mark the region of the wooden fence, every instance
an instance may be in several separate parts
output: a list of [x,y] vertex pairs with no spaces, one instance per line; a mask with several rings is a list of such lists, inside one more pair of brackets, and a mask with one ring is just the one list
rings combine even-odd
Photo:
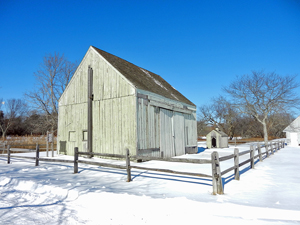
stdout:
[[[282,140],[275,142],[270,142],[267,146],[263,146],[265,149],[264,153],[261,151],[262,147],[259,143],[256,146],[252,145],[250,146],[250,150],[239,152],[239,149],[237,148],[234,149],[234,154],[228,155],[220,158],[218,152],[214,151],[211,155],[212,163],[212,174],[213,190],[213,194],[224,194],[224,188],[222,178],[222,176],[231,171],[234,170],[234,174],[235,180],[240,180],[239,169],[240,167],[250,162],[250,168],[254,170],[255,163],[255,159],[259,157],[259,161],[263,160],[264,154],[266,159],[269,155],[274,153],[284,147],[285,142]],[[221,172],[220,162],[231,159],[234,158],[234,165],[231,167]],[[242,162],[239,162],[239,157],[246,154],[250,154],[250,158]],[[257,154],[254,153],[257,151]]]
[[[270,142],[267,146],[263,146],[259,143],[255,146],[251,144],[250,150],[239,152],[238,148],[235,148],[233,154],[227,156],[219,157],[218,151],[214,151],[211,155],[211,160],[207,159],[192,159],[170,158],[139,156],[130,156],[130,150],[126,149],[126,155],[85,152],[79,152],[77,147],[74,148],[74,159],[70,160],[49,158],[39,158],[39,145],[37,145],[35,150],[36,154],[35,157],[21,156],[11,155],[10,146],[7,146],[7,162],[9,165],[11,157],[18,158],[35,159],[35,166],[39,166],[39,161],[61,162],[70,163],[74,163],[74,174],[78,173],[78,167],[79,163],[122,169],[126,169],[127,173],[127,182],[131,182],[131,169],[135,169],[157,171],[167,173],[201,177],[212,178],[213,194],[224,194],[224,188],[222,178],[222,176],[234,170],[234,177],[236,180],[240,180],[239,168],[250,162],[250,168],[254,168],[255,164],[255,160],[257,157],[261,161],[282,148],[284,148],[284,141]],[[149,160],[155,160],[173,162],[205,164],[211,164],[212,168],[212,175],[197,173],[177,171],[166,169],[137,166],[129,165],[132,159],[148,161]],[[83,160],[79,160],[79,155],[97,156],[122,159],[126,159],[126,165],[115,165],[117,164],[99,162]],[[220,162],[224,161],[234,159],[234,165],[226,170],[221,171]],[[249,154],[249,158],[243,162],[239,162],[239,157],[248,154]],[[262,148],[264,148],[265,152],[262,152]]]

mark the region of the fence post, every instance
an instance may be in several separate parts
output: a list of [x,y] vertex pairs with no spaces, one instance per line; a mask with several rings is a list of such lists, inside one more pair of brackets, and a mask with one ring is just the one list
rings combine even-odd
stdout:
[[75,147],[74,150],[74,173],[78,173],[78,147]]
[[8,145],[7,148],[7,164],[10,164],[10,145]]
[[52,157],[54,157],[54,134],[53,129],[51,134],[52,136],[51,149],[52,153]]
[[240,179],[239,168],[239,150],[240,149],[236,148],[234,150],[234,165],[235,167],[234,172],[235,176],[235,180],[239,180]]
[[49,131],[47,131],[46,142],[46,157],[48,157],[49,143]]
[[266,157],[269,157],[268,149],[269,143],[265,146],[266,153]]
[[259,142],[257,145],[259,157],[259,161],[262,162],[261,148],[261,146]]
[[39,166],[39,144],[36,144],[36,159],[35,166]]
[[250,160],[251,158],[250,164],[250,168],[253,169],[254,169],[254,147],[252,144],[250,147]]
[[211,155],[212,167],[212,176],[213,190],[213,194],[224,194],[223,190],[223,186],[222,182],[221,173],[220,167],[219,156],[218,152],[214,151]]
[[273,149],[273,142],[271,142],[271,154],[274,154]]
[[129,149],[126,149],[126,162],[127,176],[127,182],[130,182],[131,180],[131,173],[130,160]]
[[283,142],[282,145],[283,143],[283,148],[285,148],[285,140],[281,141]]

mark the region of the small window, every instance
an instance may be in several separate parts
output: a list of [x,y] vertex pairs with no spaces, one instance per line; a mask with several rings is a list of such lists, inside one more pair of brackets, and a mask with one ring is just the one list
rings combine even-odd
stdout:
[[83,130],[83,138],[82,136],[83,140],[83,141],[87,141],[88,137],[88,133],[87,130]]
[[75,136],[76,132],[74,131],[69,131],[69,141],[74,142],[76,141],[76,134]]

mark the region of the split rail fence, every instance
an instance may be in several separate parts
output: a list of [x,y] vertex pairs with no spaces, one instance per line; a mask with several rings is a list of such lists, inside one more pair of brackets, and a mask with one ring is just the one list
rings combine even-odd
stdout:
[[[250,150],[239,152],[238,148],[234,148],[234,153],[226,156],[220,157],[217,151],[214,151],[211,155],[211,159],[192,159],[172,158],[137,156],[130,156],[130,150],[126,149],[126,155],[101,153],[79,152],[77,147],[74,148],[74,160],[70,160],[49,158],[39,158],[39,145],[37,145],[35,150],[36,154],[35,157],[21,156],[11,155],[10,146],[7,146],[7,162],[9,165],[11,157],[18,158],[35,159],[35,166],[39,166],[39,161],[61,162],[70,163],[74,163],[74,174],[78,173],[79,163],[122,169],[127,170],[127,182],[131,182],[131,169],[136,169],[176,174],[210,178],[212,178],[213,194],[224,194],[224,185],[222,176],[234,170],[234,180],[240,180],[240,168],[248,163],[250,164],[250,168],[253,169],[255,165],[255,159],[259,157],[259,161],[262,161],[279,150],[284,147],[285,142],[282,139],[281,141],[269,142],[267,146],[259,144],[250,146]],[[177,171],[167,169],[143,167],[141,166],[130,165],[130,160],[142,160],[144,161],[153,160],[186,163],[207,164],[211,164],[212,168],[212,175],[197,173]],[[112,158],[125,159],[127,165],[115,165],[117,164],[98,162],[79,159],[79,155],[85,155],[89,157],[98,156]],[[234,165],[226,170],[221,171],[220,162],[224,161],[234,159]],[[247,154],[249,154],[249,158],[245,161],[239,162],[239,157]],[[262,151],[263,147],[265,151]]]

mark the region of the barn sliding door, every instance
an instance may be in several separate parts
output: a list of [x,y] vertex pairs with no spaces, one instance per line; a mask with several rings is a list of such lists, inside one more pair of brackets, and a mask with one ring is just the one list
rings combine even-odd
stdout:
[[178,112],[174,112],[173,119],[174,138],[174,142],[175,154],[176,156],[185,154],[185,137],[184,132],[185,132],[184,128],[185,126],[185,122],[183,114]]
[[173,119],[173,113],[172,111],[161,108],[160,109],[160,151],[162,151],[164,155],[164,157],[170,157],[175,156],[174,145],[174,138]]

